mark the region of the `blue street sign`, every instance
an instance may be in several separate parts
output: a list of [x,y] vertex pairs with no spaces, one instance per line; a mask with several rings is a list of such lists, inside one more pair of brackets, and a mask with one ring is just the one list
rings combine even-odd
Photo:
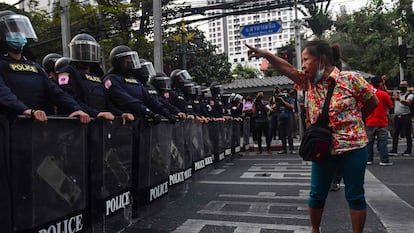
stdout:
[[266,35],[276,33],[280,30],[281,26],[278,21],[271,21],[269,22],[261,23],[248,25],[242,26],[241,30],[240,31],[241,36],[245,38],[250,37],[254,37]]

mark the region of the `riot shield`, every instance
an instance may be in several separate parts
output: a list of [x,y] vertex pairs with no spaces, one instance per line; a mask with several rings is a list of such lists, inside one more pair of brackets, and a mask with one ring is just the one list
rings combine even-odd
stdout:
[[128,123],[124,125],[122,118],[117,118],[111,122],[101,119],[97,119],[89,124],[89,132],[90,176],[90,196],[92,224],[92,232],[119,232],[131,224],[132,206],[131,183],[132,169],[132,142],[133,132],[132,125]]
[[168,192],[170,169],[170,158],[172,131],[173,125],[165,121],[155,125],[149,122],[143,121],[140,127],[139,157],[138,172],[139,173],[138,182],[140,197],[139,203],[141,206],[150,204],[155,201],[165,196]]
[[243,121],[243,132],[242,130],[243,138],[243,143],[242,150],[244,151],[248,151],[250,148],[250,117],[246,117]]
[[232,122],[232,155],[235,155],[239,153],[241,149],[240,145],[241,137],[241,122],[235,120],[233,121]]
[[232,152],[232,140],[233,134],[232,136],[233,131],[232,124],[233,126],[233,121],[229,120],[226,120],[224,123],[224,128],[222,129],[224,137],[224,146],[225,156],[230,156]]
[[12,217],[11,219],[12,214],[10,181],[9,166],[9,123],[7,117],[3,115],[0,115],[0,188],[1,186],[0,193],[0,229],[6,233],[12,233]]
[[34,122],[30,119],[24,118],[15,119],[11,127],[11,161],[13,212],[13,225],[15,232],[48,232],[53,231],[57,232],[62,229],[73,232],[84,232],[90,229],[86,212],[88,192],[87,187],[87,170],[88,160],[86,154],[86,125],[80,124],[77,118],[49,117],[47,124]]
[[214,163],[218,163],[220,161],[224,159],[224,155],[223,130],[223,122],[210,122],[209,125],[209,132],[210,140],[212,147],[212,151],[214,155]]
[[190,143],[190,145],[192,149],[192,153],[193,171],[196,172],[200,171],[205,168],[204,155],[204,144],[203,140],[202,123],[194,121],[189,121],[190,139],[189,137]]
[[171,143],[170,162],[171,166],[170,168],[169,183],[170,189],[169,191],[170,201],[173,201],[179,198],[184,196],[188,190],[188,185],[187,180],[192,177],[192,159],[188,149],[188,144],[185,131],[185,127],[189,124],[185,121],[181,121],[174,124],[173,127],[172,138]]
[[204,163],[207,168],[212,168],[213,163],[214,161],[213,146],[211,141],[210,136],[209,128],[211,123],[210,122],[208,123],[202,124],[203,141],[204,145]]

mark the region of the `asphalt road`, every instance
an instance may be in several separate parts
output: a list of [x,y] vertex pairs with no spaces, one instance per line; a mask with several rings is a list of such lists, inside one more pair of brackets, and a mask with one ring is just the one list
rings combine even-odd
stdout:
[[[257,155],[253,152],[245,152],[243,157],[238,157],[232,160],[222,161],[216,169],[206,169],[197,174],[180,187],[170,190],[172,194],[181,192],[182,197],[176,198],[172,195],[162,200],[158,206],[149,207],[146,213],[153,213],[137,220],[124,231],[128,233],[239,233],[310,233],[310,226],[307,211],[307,197],[309,192],[310,164],[301,160],[298,155],[279,155],[275,152],[271,155]],[[366,196],[368,207],[368,214],[364,233],[409,233],[414,231],[414,156],[408,157],[392,157],[393,166],[379,166],[378,154],[374,163],[367,168],[365,184]],[[345,233],[352,232],[343,185],[340,190],[329,194],[322,222],[322,233]],[[400,152],[405,151],[404,143],[400,143]]]

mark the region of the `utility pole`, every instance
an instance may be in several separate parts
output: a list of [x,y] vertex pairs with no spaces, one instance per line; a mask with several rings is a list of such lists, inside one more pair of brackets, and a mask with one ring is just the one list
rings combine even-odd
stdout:
[[162,5],[161,0],[154,0],[153,3],[154,26],[154,67],[157,72],[162,72],[163,70],[163,56],[162,37],[162,27],[161,23],[162,23],[161,19],[162,15]]
[[[301,70],[301,45],[300,28],[301,24],[298,19],[298,18],[297,0],[294,1],[295,19],[295,43],[296,61],[296,65],[297,69]],[[304,129],[302,116],[301,112],[302,110],[300,106],[300,102],[296,100],[299,117],[299,124],[298,122],[299,127],[299,131],[300,137],[302,137],[304,133],[303,129]],[[302,99],[304,98],[303,93],[303,91],[298,91],[298,98]]]
[[[402,64],[400,61],[399,65],[400,75],[400,82],[404,80],[404,69]],[[401,46],[402,46],[403,42],[403,40],[401,36],[399,36],[398,39],[398,45]]]
[[70,41],[70,34],[71,36],[70,27],[69,8],[68,1],[66,0],[60,0],[61,14],[61,24],[62,44],[62,48],[63,56],[68,57],[69,57],[69,49],[68,45]]

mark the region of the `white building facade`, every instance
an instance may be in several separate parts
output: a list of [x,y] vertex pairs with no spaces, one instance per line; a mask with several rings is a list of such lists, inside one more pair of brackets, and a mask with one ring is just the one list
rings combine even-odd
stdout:
[[[277,49],[288,44],[295,39],[295,12],[293,7],[286,8],[272,9],[267,11],[263,11],[253,14],[228,16],[208,22],[207,39],[217,47],[217,53],[224,53],[228,55],[230,63],[234,66],[238,64],[246,65],[255,68],[259,68],[261,64],[261,60],[253,59],[249,61],[247,55],[247,47],[243,44],[248,44],[253,46],[262,48],[277,54]],[[240,33],[242,26],[247,25],[269,22],[270,21],[277,21],[281,25],[281,29],[277,33],[255,37],[243,38]],[[229,0],[208,0],[208,5],[212,5],[225,2],[232,2]],[[214,12],[209,14],[220,14],[227,10],[217,10]],[[305,32],[302,28],[301,33]]]

